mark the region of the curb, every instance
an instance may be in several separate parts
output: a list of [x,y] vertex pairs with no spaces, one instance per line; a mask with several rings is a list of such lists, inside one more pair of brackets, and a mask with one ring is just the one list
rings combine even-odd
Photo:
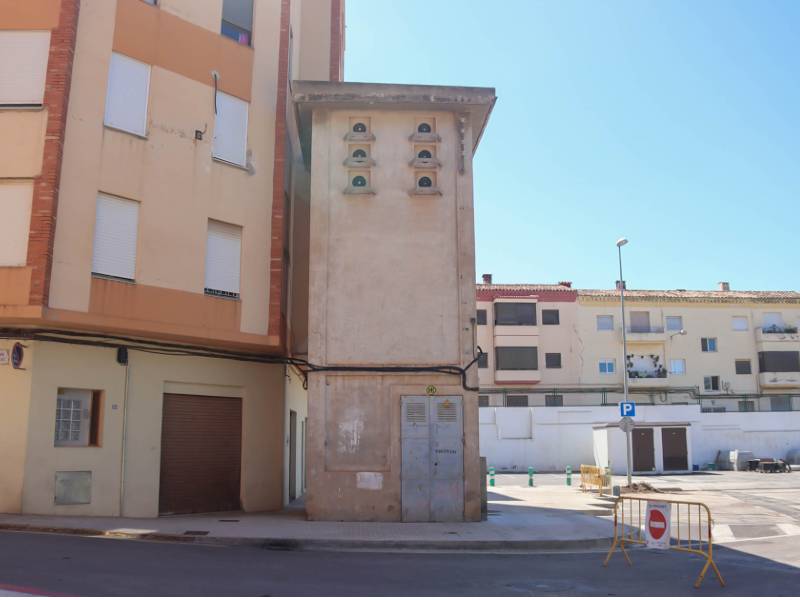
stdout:
[[296,551],[309,550],[388,551],[437,551],[441,552],[476,551],[494,552],[507,551],[530,551],[587,550],[608,549],[613,542],[613,537],[563,540],[554,539],[493,541],[469,540],[369,540],[345,539],[216,537],[175,534],[147,533],[140,534],[100,529],[36,526],[32,525],[0,523],[0,531],[56,534],[131,540],[191,543],[204,545],[247,546],[270,550]]

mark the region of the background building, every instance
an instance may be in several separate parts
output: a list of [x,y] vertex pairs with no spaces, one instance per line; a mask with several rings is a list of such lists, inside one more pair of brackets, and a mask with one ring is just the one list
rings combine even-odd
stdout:
[[[626,290],[626,311],[630,399],[645,408],[641,414],[642,428],[634,435],[634,447],[641,445],[639,471],[683,470],[716,460],[717,451],[735,448],[782,457],[800,444],[800,292],[731,291],[725,282],[716,291],[658,290]],[[478,344],[484,353],[479,371],[481,412],[481,450],[495,466],[561,469],[567,464],[595,462],[592,429],[619,419],[617,405],[622,399],[623,357],[619,290],[574,290],[569,282],[552,285],[495,285],[487,274],[477,289]],[[685,460],[671,463],[669,455],[674,438]],[[624,448],[621,460],[614,461],[616,469],[624,466]],[[670,464],[684,465],[682,469],[670,468]]]

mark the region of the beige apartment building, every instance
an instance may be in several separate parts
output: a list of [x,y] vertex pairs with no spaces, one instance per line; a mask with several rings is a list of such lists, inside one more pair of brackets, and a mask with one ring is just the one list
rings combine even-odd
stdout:
[[[495,98],[491,89],[343,84],[344,2],[336,0],[0,0],[0,344],[0,512],[147,517],[185,512],[277,510],[306,492],[309,518],[376,520],[459,520],[479,518],[477,369],[474,365],[474,245],[472,206],[472,158]],[[408,285],[425,285],[426,303],[407,295]]]
[[[519,284],[492,284],[491,275],[484,275],[484,283],[477,286],[477,344],[483,352],[479,363],[481,452],[495,465],[510,468],[560,469],[585,462],[624,467],[624,442],[617,439],[618,404],[623,398],[623,368],[628,371],[629,399],[637,404],[636,428],[633,435],[635,472],[685,471],[714,461],[734,448],[782,458],[800,449],[800,292],[736,291],[724,282],[714,291],[664,290],[625,290],[627,354],[624,358],[619,290],[574,289],[569,281],[553,285]],[[610,460],[614,453],[623,452],[623,459]]]

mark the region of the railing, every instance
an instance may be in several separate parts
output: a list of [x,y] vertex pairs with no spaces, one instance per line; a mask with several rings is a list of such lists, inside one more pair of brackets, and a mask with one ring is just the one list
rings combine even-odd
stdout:
[[660,367],[656,369],[651,371],[633,370],[628,370],[628,375],[629,379],[648,379],[657,378],[662,379],[667,377],[667,371],[664,367]]
[[665,332],[665,328],[662,326],[649,325],[651,326],[628,326],[626,329],[627,333],[639,334],[642,333],[646,334],[649,333],[655,333],[662,334]]
[[767,334],[798,334],[798,327],[792,326],[786,326],[772,325],[770,326],[762,327],[761,329],[762,333]]

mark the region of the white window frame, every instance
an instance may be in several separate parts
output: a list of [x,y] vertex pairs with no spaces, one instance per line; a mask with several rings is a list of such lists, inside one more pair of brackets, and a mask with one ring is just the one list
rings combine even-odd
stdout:
[[[612,375],[616,374],[616,359],[601,358],[598,363],[598,371],[600,375]],[[609,364],[611,366],[611,370],[609,372],[608,368]],[[602,371],[604,365],[606,367],[606,371]]]
[[147,64],[116,52],[112,52],[109,65],[104,117],[104,125],[117,130],[145,137],[149,105],[149,89],[151,74],[151,66]]
[[[716,375],[709,375],[704,377],[704,391],[713,392],[721,391],[722,383],[721,378]],[[718,389],[713,389],[713,377],[717,377],[718,385]]]
[[[204,290],[206,294],[236,299],[240,298],[241,272],[241,262],[243,227],[209,218],[207,228]],[[219,266],[226,261],[230,261],[233,264]]]
[[49,30],[2,30],[0,34],[0,106],[42,106],[44,97],[46,77],[49,55],[51,34]]
[[[596,315],[596,325],[597,331],[614,331],[614,315]],[[601,327],[601,319],[605,320],[606,319],[610,320],[610,327]]]
[[[669,373],[676,375],[686,375],[686,359],[679,358],[677,359],[670,359],[670,366]],[[680,369],[678,370],[675,369],[675,365],[680,365]]]
[[59,389],[57,393],[54,435],[54,446],[59,447],[80,447],[89,446],[90,441],[91,415],[93,394],[92,390],[78,389]]
[[[701,351],[705,353],[714,353],[718,351],[718,341],[716,337],[702,337],[701,340]],[[702,348],[702,340],[706,340],[706,348],[704,351]],[[713,349],[711,348],[713,344]]]
[[[683,324],[683,320],[682,316],[677,315],[665,316],[665,327],[666,331],[680,331],[684,329]],[[676,328],[670,326],[670,319],[677,319],[679,322],[679,326]]]
[[105,194],[98,193],[96,200],[95,222],[92,255],[92,273],[96,275],[134,281],[136,273],[138,242],[139,202]]
[[[212,147],[212,158],[227,163],[245,167],[247,155],[249,113],[249,103],[234,96],[217,91],[216,106],[217,113],[215,119]],[[237,139],[237,129],[243,136],[241,140]]]

